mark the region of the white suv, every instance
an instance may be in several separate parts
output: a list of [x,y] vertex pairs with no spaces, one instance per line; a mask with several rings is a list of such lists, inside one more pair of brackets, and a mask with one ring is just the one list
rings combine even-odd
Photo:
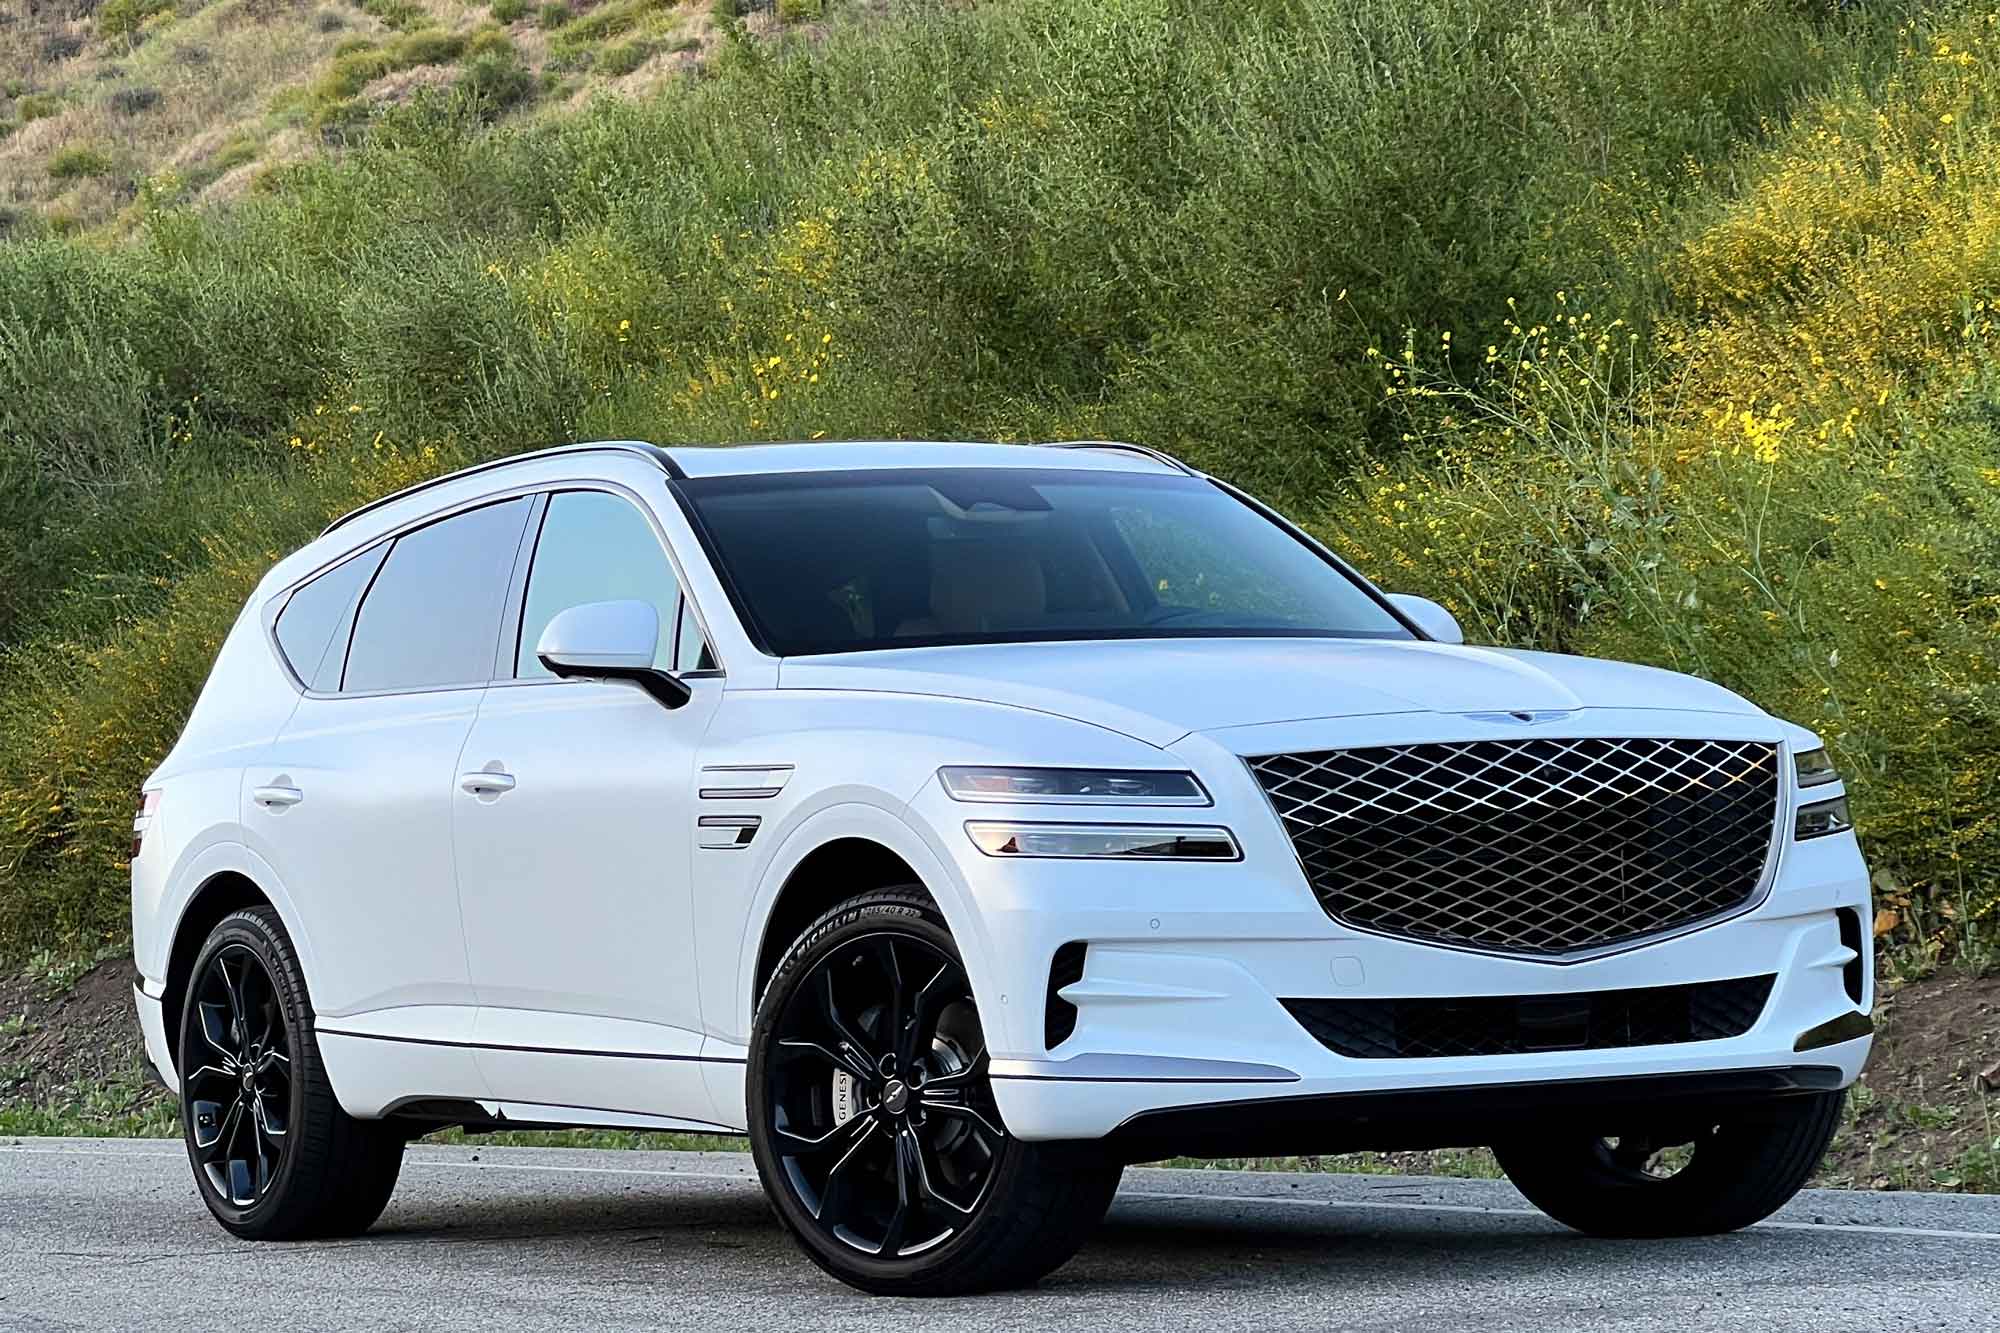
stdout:
[[777,1213],[815,1263],[870,1292],[945,1293],[1031,1282],[1069,1257],[1108,1207],[1123,1164],[1177,1154],[1272,1154],[1489,1144],[1527,1197],[1573,1228],[1624,1237],[1713,1233],[1758,1221],[1794,1194],[1818,1162],[1871,1042],[1868,882],[1837,776],[1815,737],[1702,680],[1611,662],[1467,646],[1435,603],[1386,594],[1247,495],[1148,449],[1118,446],[883,443],[664,448],[630,443],[572,446],[469,469],[356,510],[268,573],[228,637],[179,743],[143,789],[132,864],[138,1009],[152,1063],[178,1093],[199,1192],[230,1232],[271,1238],[360,1232],[383,1210],[407,1139],[437,1127],[605,1126],[747,1135]]

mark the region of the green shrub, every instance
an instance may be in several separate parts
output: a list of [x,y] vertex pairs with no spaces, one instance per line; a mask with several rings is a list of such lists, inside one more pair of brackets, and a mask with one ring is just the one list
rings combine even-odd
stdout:
[[413,31],[428,25],[431,21],[429,13],[413,0],[360,0],[363,12],[378,19],[391,28],[401,31]]
[[173,8],[173,0],[106,0],[96,12],[96,25],[99,35],[104,37],[127,36],[134,34],[146,19]]
[[159,103],[161,95],[157,88],[137,86],[114,89],[106,99],[106,105],[120,114],[128,116],[142,114],[151,109]]
[[371,45],[355,48],[335,57],[312,87],[311,99],[314,103],[322,105],[351,98],[369,83],[390,73],[399,67],[391,51]]
[[824,0],[777,0],[776,14],[779,21],[786,24],[808,21],[822,17],[824,13]]
[[466,62],[457,87],[482,118],[492,119],[529,98],[534,93],[534,79],[514,52],[486,52]]
[[391,49],[390,58],[394,68],[401,69],[425,65],[453,63],[465,52],[467,38],[434,28],[410,33],[398,40]]
[[561,27],[571,20],[572,12],[567,4],[559,0],[543,5],[538,13],[538,25],[545,30],[553,30]]
[[503,28],[487,28],[474,34],[465,49],[465,54],[469,59],[487,55],[517,55],[517,47]]
[[51,179],[61,181],[100,177],[110,174],[113,168],[112,161],[106,153],[91,146],[78,145],[60,150],[51,156],[47,165],[47,172]]
[[629,41],[607,47],[596,56],[594,68],[612,77],[619,77],[636,71],[651,55],[650,45],[642,41]]
[[17,104],[17,110],[22,124],[53,116],[62,109],[62,100],[56,93],[39,93],[21,97]]
[[219,149],[208,164],[209,169],[218,176],[257,158],[262,150],[262,141],[254,134],[244,133],[231,138]]
[[510,24],[524,18],[529,12],[531,7],[528,0],[494,0],[489,9],[493,19],[501,23]]

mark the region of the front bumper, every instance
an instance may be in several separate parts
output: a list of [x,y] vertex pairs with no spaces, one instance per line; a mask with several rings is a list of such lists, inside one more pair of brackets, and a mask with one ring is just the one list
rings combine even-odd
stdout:
[[[1260,871],[1257,856],[1230,866],[1158,865],[1107,876],[1103,867],[1053,862],[1031,868],[1011,866],[970,887],[981,904],[990,956],[1003,962],[1004,1019],[988,1026],[996,1101],[1009,1130],[1021,1138],[1142,1140],[1148,1153],[1339,1151],[1368,1146],[1445,1146],[1486,1142],[1479,1115],[1418,1115],[1425,1098],[1465,1111],[1486,1088],[1495,1111],[1525,1085],[1546,1088],[1545,1106],[1590,1111],[1578,1098],[1601,1095],[1607,1112],[1619,1102],[1613,1088],[1667,1079],[1679,1097],[1707,1089],[1717,1098],[1844,1087],[1858,1077],[1870,1047],[1865,1017],[1873,1002],[1872,968],[1841,937],[1840,908],[1864,929],[1871,920],[1865,867],[1851,834],[1786,845],[1768,894],[1754,909],[1703,928],[1599,957],[1564,964],[1466,952],[1355,931],[1330,920],[1293,877]],[[1663,1044],[1440,1058],[1353,1058],[1323,1046],[1285,1007],[1282,1000],[1553,996],[1695,984],[1769,975],[1776,977],[1757,1019],[1739,1036]],[[1088,944],[1082,977],[1055,990],[1075,1011],[1075,1029],[1050,1047],[1043,1026],[1053,953],[1071,940]],[[1395,1115],[1420,1142],[1389,1143],[1379,1094],[1403,1094]],[[1239,1114],[1219,1118],[1190,1113],[1233,1106]]]
[[[1167,749],[1209,788],[1212,808],[1093,811],[1093,818],[1223,825],[1236,834],[1243,860],[1227,863],[1001,859],[978,854],[961,827],[968,818],[1049,819],[1075,813],[1030,805],[967,806],[929,782],[909,803],[956,872],[955,899],[973,909],[953,924],[974,974],[999,1110],[1011,1133],[1029,1140],[1144,1138],[1146,1151],[1241,1154],[1312,1150],[1314,1126],[1325,1127],[1316,1150],[1341,1151],[1383,1140],[1384,1104],[1428,1147],[1490,1143],[1505,1127],[1482,1122],[1477,1108],[1518,1101],[1581,1116],[1631,1112],[1619,1090],[1654,1088],[1662,1100],[1766,1098],[1846,1086],[1858,1076],[1871,1046],[1864,1022],[1872,1001],[1868,873],[1852,833],[1795,841],[1792,822],[1803,793],[1785,783],[1765,878],[1737,914],[1648,941],[1560,961],[1464,950],[1359,930],[1331,919],[1310,890],[1291,841],[1241,755],[1485,738],[1499,726],[1479,716],[1403,715],[1276,723],[1224,734],[1191,734]],[[1283,1002],[1535,998],[1515,1011],[1580,1005],[1558,997],[1773,977],[1763,1008],[1722,1036],[1647,1045],[1520,1043],[1528,1053],[1376,1058],[1340,1054],[1305,1029]],[[1764,717],[1586,709],[1560,723],[1563,736],[1698,736],[1804,745],[1811,737]],[[1053,971],[1060,950],[1086,945],[1081,978]],[[1073,1010],[1074,1024],[1049,1022],[1051,990]],[[1811,791],[1814,801],[1841,795],[1837,782]],[[1366,1134],[1347,1133],[1365,1101]]]

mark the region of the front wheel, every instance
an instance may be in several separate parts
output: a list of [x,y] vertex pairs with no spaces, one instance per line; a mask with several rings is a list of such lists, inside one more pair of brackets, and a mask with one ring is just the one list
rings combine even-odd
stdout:
[[933,903],[915,887],[867,894],[827,913],[791,948],[764,994],[751,1037],[747,1085],[751,1142],[760,1177],[784,1224],[816,1264],[844,1282],[879,1295],[936,1296],[1029,1285],[1071,1257],[1108,1208],[1122,1169],[1086,1144],[1028,1143],[1009,1136],[992,1098],[985,1040],[961,958]]
[[1494,1151],[1504,1173],[1529,1201],[1560,1223],[1587,1234],[1606,1237],[1647,1238],[1711,1235],[1736,1230],[1767,1218],[1797,1194],[1817,1167],[1840,1122],[1844,1091],[1795,1096],[1757,1108],[1737,1108],[1700,1117],[1675,1130],[1652,1129],[1608,1137],[1554,1137],[1495,1145]]

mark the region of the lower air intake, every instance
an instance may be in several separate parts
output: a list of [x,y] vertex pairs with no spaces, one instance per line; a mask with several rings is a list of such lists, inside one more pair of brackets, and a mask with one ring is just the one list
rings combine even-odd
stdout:
[[1311,1035],[1339,1055],[1360,1059],[1447,1058],[1665,1045],[1725,1039],[1743,1035],[1756,1023],[1770,996],[1776,977],[1765,975],[1714,982],[1557,995],[1362,1000],[1336,999],[1286,999],[1282,1003]]

